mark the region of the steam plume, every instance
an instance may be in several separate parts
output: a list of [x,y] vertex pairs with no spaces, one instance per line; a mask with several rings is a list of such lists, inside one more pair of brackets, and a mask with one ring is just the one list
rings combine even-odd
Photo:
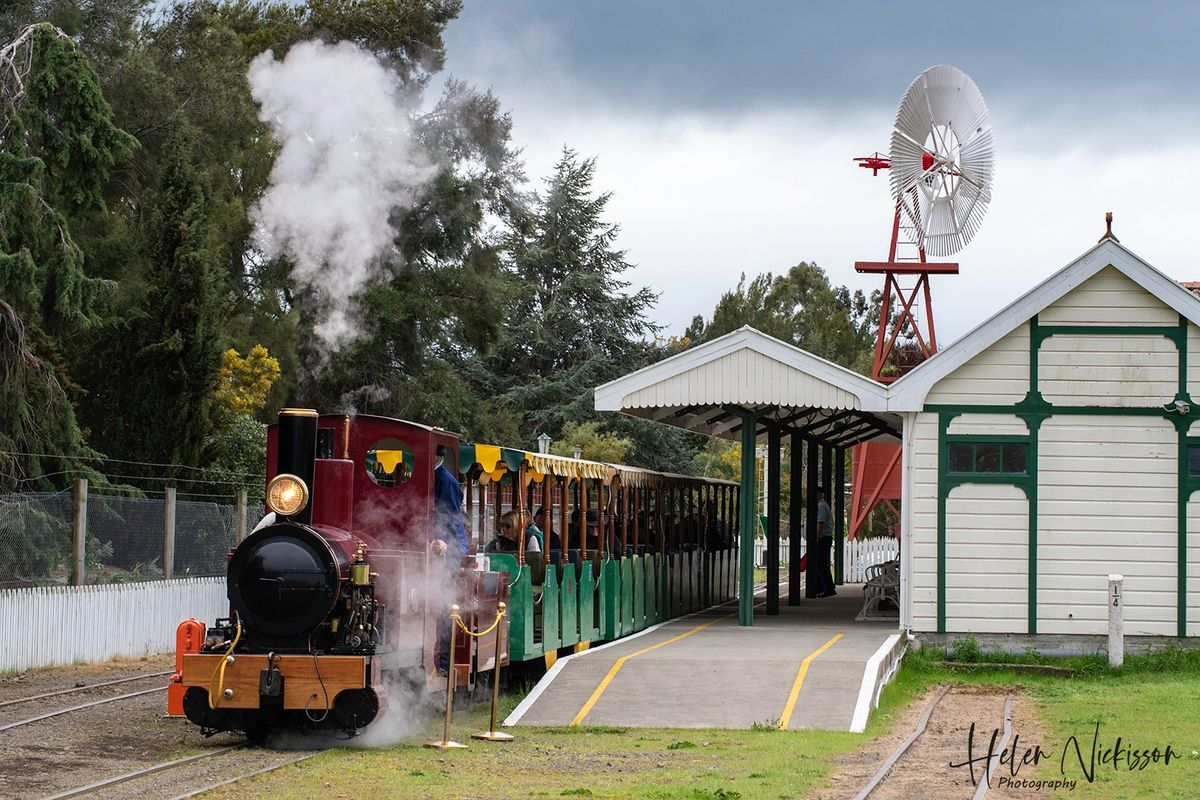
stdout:
[[417,193],[436,171],[412,138],[412,104],[400,95],[393,74],[373,56],[350,43],[305,42],[294,46],[282,62],[270,50],[253,59],[248,75],[253,97],[260,105],[260,118],[271,126],[281,147],[273,167],[268,190],[252,211],[257,244],[268,257],[288,256],[293,263],[293,281],[319,296],[323,315],[314,328],[323,355],[355,337],[354,298],[378,272],[385,257],[396,258],[392,243],[397,232],[390,218],[394,209],[411,205]]

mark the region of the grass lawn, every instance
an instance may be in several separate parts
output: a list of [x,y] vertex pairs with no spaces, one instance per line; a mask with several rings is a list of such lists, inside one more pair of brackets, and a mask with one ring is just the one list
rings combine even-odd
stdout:
[[[745,731],[583,727],[573,729],[516,727],[517,742],[500,744],[472,741],[469,734],[487,727],[487,706],[457,714],[451,738],[470,744],[470,750],[445,752],[423,748],[423,739],[441,739],[441,724],[431,726],[427,737],[377,750],[341,749],[325,753],[301,765],[239,783],[205,796],[219,798],[309,798],[320,792],[330,797],[411,798],[520,798],[524,797],[669,798],[728,800],[739,798],[802,798],[808,790],[823,786],[839,755],[855,750],[866,738],[890,729],[896,711],[907,702],[906,688],[898,687],[885,695],[884,704],[865,734],[818,731],[782,732],[773,728]],[[511,696],[503,698],[503,715],[520,699]]]
[[[910,693],[937,683],[967,683],[1008,687],[1019,686],[1033,701],[1042,731],[1032,740],[1023,736],[1017,753],[1018,759],[1026,748],[1037,745],[1050,754],[1037,765],[1021,768],[1019,777],[1046,780],[1064,778],[1077,780],[1074,790],[1043,791],[1045,795],[1078,798],[1200,798],[1200,652],[1171,649],[1154,654],[1129,657],[1121,670],[1109,669],[1106,656],[1050,660],[1032,655],[1020,657],[972,654],[967,647],[966,660],[982,659],[1010,662],[1049,663],[1078,669],[1077,677],[1068,678],[1020,673],[1013,670],[982,670],[965,673],[943,669],[933,663],[940,654],[910,653],[897,680]],[[1096,763],[1093,783],[1083,774],[1092,768],[1092,745],[1099,722],[1098,751],[1115,747],[1120,736],[1123,749],[1173,749],[1180,757],[1132,770],[1124,759],[1114,768],[1112,764]],[[1073,736],[1078,742],[1083,765],[1069,739]],[[1062,763],[1064,748],[1068,756],[1064,767]]]

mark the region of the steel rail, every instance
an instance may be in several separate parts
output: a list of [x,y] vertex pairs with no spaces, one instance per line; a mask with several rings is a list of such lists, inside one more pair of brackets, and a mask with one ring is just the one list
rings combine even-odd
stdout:
[[174,674],[171,670],[150,673],[87,685],[74,687],[18,699],[0,702],[0,708],[71,693],[83,692],[99,688]]
[[995,767],[999,766],[999,760],[1008,744],[1012,731],[1012,705],[1014,696],[1011,692],[1006,695],[1004,710],[1004,730],[1003,735],[992,756],[986,765],[982,781],[977,786],[972,800],[984,800],[990,785],[990,777]]
[[169,687],[162,686],[149,689],[105,698],[50,712],[23,720],[0,726],[0,732],[9,730],[57,716],[66,714],[96,706],[157,692],[164,691]]
[[927,706],[916,728],[893,752],[862,789],[854,796],[853,800],[864,800],[877,788],[895,764],[907,751],[911,746],[925,731],[934,709],[947,693],[950,685],[943,685],[935,696]]
[[161,772],[175,767],[218,756],[235,750],[246,748],[245,743],[221,748],[208,752],[156,764],[81,787],[69,790],[50,796],[44,800],[61,800],[88,795],[96,791]]
[[223,786],[229,785],[248,778],[264,774],[311,759],[319,753],[311,753],[277,764],[258,769],[248,773],[230,778],[175,796],[170,800],[185,800]]

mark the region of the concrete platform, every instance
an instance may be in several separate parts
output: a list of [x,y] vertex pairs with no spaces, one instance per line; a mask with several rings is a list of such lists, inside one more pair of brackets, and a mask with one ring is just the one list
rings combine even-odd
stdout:
[[[738,627],[734,603],[668,622],[643,634],[562,659],[547,674],[504,724],[564,726],[575,724],[594,725],[747,728],[757,724],[786,722],[787,729],[811,727],[849,731],[869,660],[899,631],[896,622],[866,623],[853,621],[863,604],[861,586],[843,586],[835,598],[803,600],[799,607],[789,607],[783,598],[779,616],[766,616],[762,604],[756,607],[753,627]],[[875,682],[874,669],[865,679]]]

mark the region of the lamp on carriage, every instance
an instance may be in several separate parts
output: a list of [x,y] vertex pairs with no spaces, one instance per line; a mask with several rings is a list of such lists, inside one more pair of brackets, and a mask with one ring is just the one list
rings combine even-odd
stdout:
[[539,434],[537,438],[538,446],[538,450],[540,454],[548,454],[550,445],[552,441],[552,437],[543,432]]
[[579,444],[575,445],[573,451],[574,457],[577,461],[582,458],[582,448]]

